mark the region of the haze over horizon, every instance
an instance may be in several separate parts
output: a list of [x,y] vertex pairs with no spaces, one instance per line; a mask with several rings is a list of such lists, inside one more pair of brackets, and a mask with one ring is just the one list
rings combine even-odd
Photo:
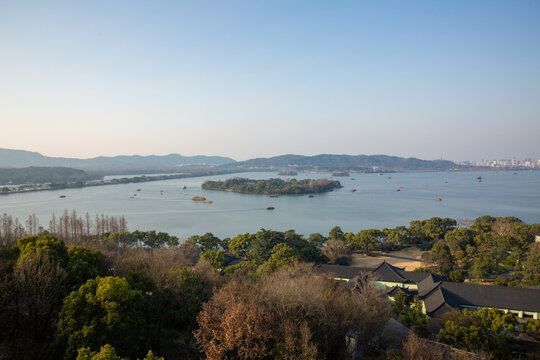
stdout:
[[540,1],[413,2],[343,2],[338,5],[319,1],[286,2],[282,1],[183,2],[103,1],[76,3],[65,1],[0,2],[0,143],[1,148],[35,151],[47,156],[86,158],[101,156],[167,154],[228,156],[238,160],[287,154],[380,154],[427,159],[467,160],[540,157],[540,41]]

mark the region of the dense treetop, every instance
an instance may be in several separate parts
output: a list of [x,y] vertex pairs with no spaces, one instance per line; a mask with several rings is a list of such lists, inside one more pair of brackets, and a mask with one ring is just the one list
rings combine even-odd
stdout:
[[[317,275],[312,265],[322,263],[348,264],[353,252],[393,251],[410,245],[425,249],[428,269],[455,281],[474,281],[488,277],[503,285],[523,286],[540,283],[540,246],[534,240],[540,233],[540,224],[525,224],[517,218],[484,216],[467,222],[435,217],[388,229],[366,229],[355,233],[342,231],[337,225],[326,235],[316,233],[305,236],[294,231],[261,230],[221,239],[211,233],[192,236],[181,244],[175,236],[153,230],[131,232],[115,218],[97,216],[94,223],[89,216],[84,219],[66,213],[57,223],[53,217],[48,231],[41,231],[34,216],[29,217],[26,228],[6,215],[0,218],[0,359],[76,359],[80,360],[169,359],[322,359],[345,358],[349,357],[351,335],[368,359],[382,359],[387,351],[386,342],[373,342],[390,316],[419,335],[473,352],[482,352],[498,359],[525,357],[518,334],[525,333],[540,341],[540,320],[531,319],[518,324],[514,316],[497,310],[453,312],[443,319],[430,319],[423,314],[421,301],[399,292],[391,303],[369,280],[369,275],[357,278],[354,291],[339,281]],[[423,342],[414,338],[405,341],[402,354],[391,359],[419,359],[418,355],[439,351],[428,359],[447,359],[434,342]]]

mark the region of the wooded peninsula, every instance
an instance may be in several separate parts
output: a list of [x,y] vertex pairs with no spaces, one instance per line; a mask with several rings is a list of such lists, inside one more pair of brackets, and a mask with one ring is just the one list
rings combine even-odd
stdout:
[[311,179],[297,180],[295,179],[285,180],[274,178],[267,180],[257,180],[237,177],[221,181],[207,181],[202,184],[202,189],[209,190],[217,190],[251,194],[282,195],[295,195],[317,193],[328,192],[343,187],[339,181],[324,179],[319,179],[315,180]]

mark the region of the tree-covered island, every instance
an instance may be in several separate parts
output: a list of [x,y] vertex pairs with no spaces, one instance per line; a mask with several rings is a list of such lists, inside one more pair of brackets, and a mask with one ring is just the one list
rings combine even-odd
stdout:
[[310,179],[298,180],[294,179],[286,180],[278,179],[274,178],[266,180],[257,180],[237,177],[221,181],[207,181],[202,184],[202,189],[209,190],[217,190],[253,194],[280,195],[285,195],[287,194],[294,195],[329,192],[342,187],[339,181],[324,179]]

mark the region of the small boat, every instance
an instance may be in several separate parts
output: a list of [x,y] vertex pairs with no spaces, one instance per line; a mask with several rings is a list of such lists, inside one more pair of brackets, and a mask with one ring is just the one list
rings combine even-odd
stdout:
[[140,189],[135,190],[138,192],[139,192],[142,190]]
[[436,198],[433,200],[438,201],[442,201],[442,199],[440,198]]
[[398,192],[402,190],[398,188],[398,189],[395,190],[398,191]]
[[192,197],[192,200],[195,201],[205,201],[206,199],[205,197],[199,196],[196,196]]
[[185,190],[188,188],[185,186],[183,186],[182,189]]
[[60,195],[59,198],[66,198],[66,195]]
[[513,175],[517,175],[517,172],[513,172]]
[[211,200],[204,200],[203,203],[207,204],[211,204],[214,202]]
[[351,194],[352,193],[356,192],[356,189],[350,189]]
[[388,179],[392,179],[393,178],[389,176]]
[[482,178],[483,177],[479,176],[475,179],[480,180],[482,180]]
[[271,206],[269,206],[265,208],[267,209],[265,210],[274,210],[275,208]]
[[402,189],[405,187],[401,186],[398,188]]
[[315,197],[313,196],[315,195],[310,194],[306,197],[311,198]]
[[279,197],[279,195],[269,195],[270,198],[275,198]]
[[350,180],[355,180],[355,178],[350,178]]
[[477,179],[477,182],[481,183],[483,181],[481,179]]
[[383,175],[383,173],[381,172],[379,172],[378,175]]

